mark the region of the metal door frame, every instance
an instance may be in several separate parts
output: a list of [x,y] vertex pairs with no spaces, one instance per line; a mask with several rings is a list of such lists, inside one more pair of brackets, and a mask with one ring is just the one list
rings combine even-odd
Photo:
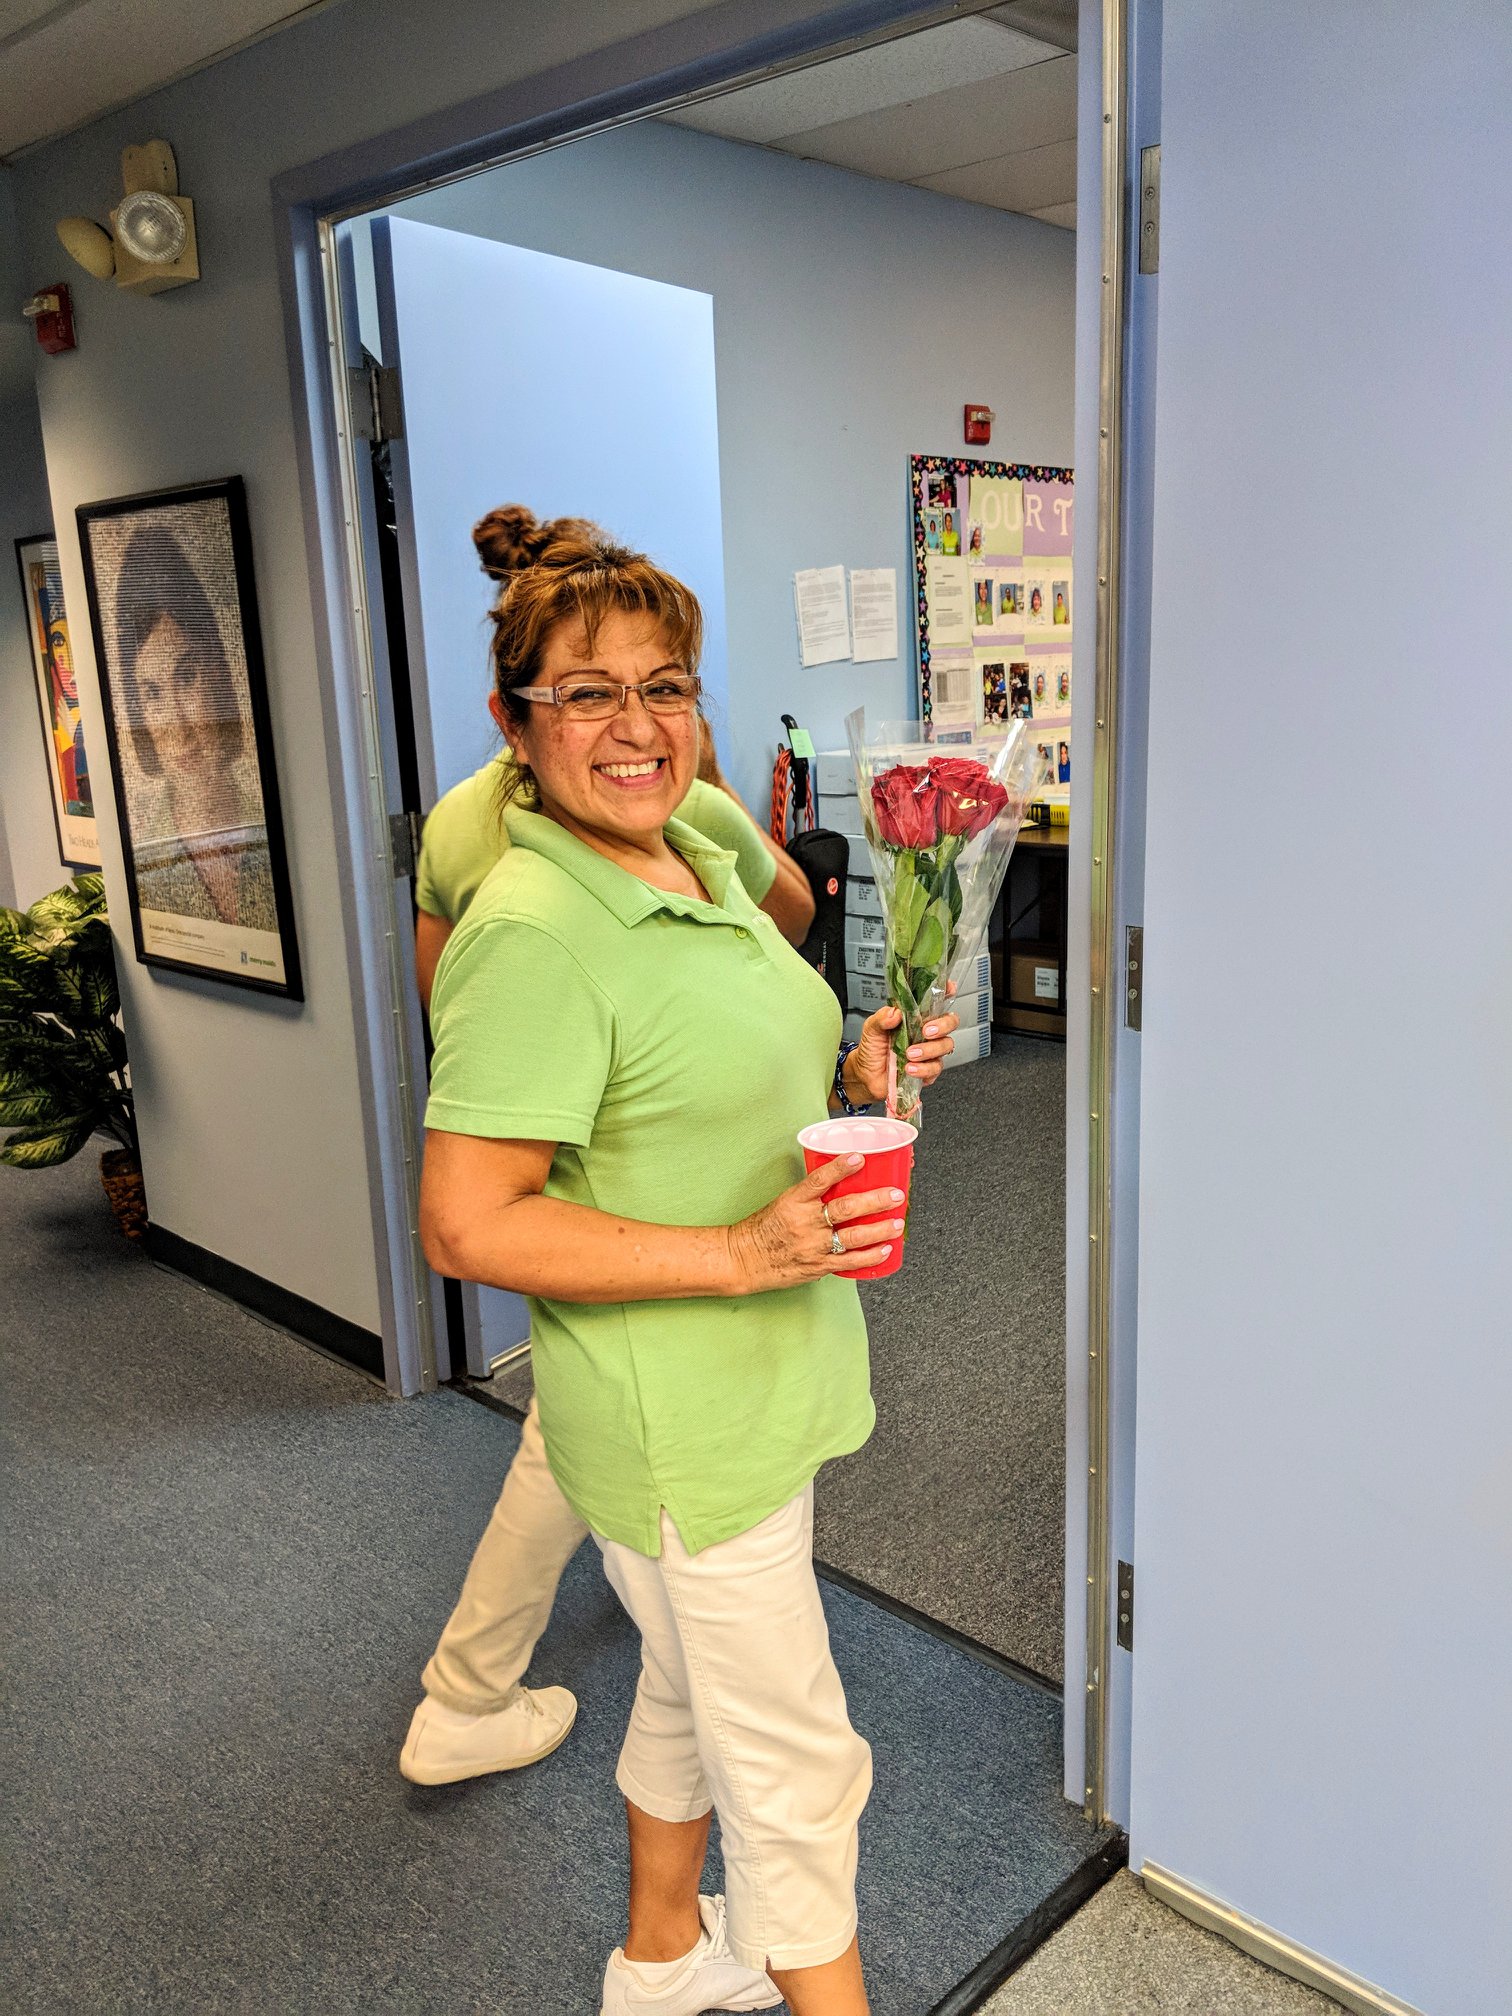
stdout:
[[[381,758],[384,696],[372,653],[373,588],[364,559],[335,243],[336,226],[373,209],[593,133],[986,10],[992,0],[855,0],[814,12],[811,0],[726,0],[722,3],[340,151],[274,179],[273,194],[323,713],[340,870],[348,885],[347,954],[364,1094],[364,1129],[388,1386],[401,1395],[432,1390],[450,1374],[444,1337],[438,1340],[417,1223],[419,1153],[409,986]],[[1112,1042],[1108,986],[1114,918],[1110,854],[1116,778],[1118,543],[1100,523],[1097,606],[1098,722],[1090,816],[1084,828],[1099,836],[1090,923],[1094,962],[1090,1141],[1097,1237],[1091,1242],[1092,1319],[1088,1326],[1087,1673],[1096,1676],[1081,1734],[1087,1810],[1105,1814],[1107,1715],[1103,1676],[1112,1593],[1108,1544],[1108,1237],[1114,1207],[1105,1148]],[[1116,499],[1120,474],[1116,410],[1122,385],[1123,122],[1126,0],[1101,0],[1105,121],[1101,194],[1105,289],[1098,500]],[[1082,1567],[1068,1545],[1067,1576]]]

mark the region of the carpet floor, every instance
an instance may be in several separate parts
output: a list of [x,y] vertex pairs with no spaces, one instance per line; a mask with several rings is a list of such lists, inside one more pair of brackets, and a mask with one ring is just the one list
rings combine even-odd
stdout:
[[983,2006],[985,2016],[1336,2016],[1340,2004],[1266,1967],[1149,1896],[1138,1879],[1125,1870],[1104,1887]]
[[[147,1260],[114,1233],[88,1158],[49,1173],[0,1172],[0,1343],[5,1361],[5,1592],[11,1659],[4,1722],[13,1877],[0,2006],[33,2016],[112,2016],[129,2010],[592,2016],[605,1953],[621,1933],[626,1864],[612,1768],[635,1680],[636,1644],[588,1548],[572,1563],[535,1671],[580,1692],[581,1718],[564,1750],[524,1773],[433,1791],[406,1786],[394,1766],[418,1680],[515,1445],[510,1423],[455,1393],[396,1404],[369,1382]],[[876,2016],[923,2016],[1103,1841],[1060,1796],[1059,1703],[854,1596],[830,1588],[826,1607],[854,1718],[876,1751],[876,1791],[865,1821],[859,1894]]]
[[[1065,1048],[1059,1043],[1000,1034],[988,1059],[946,1074],[929,1094],[915,1169],[906,1265],[897,1277],[862,1287],[871,1343],[877,1426],[866,1448],[826,1468],[816,1490],[816,1553],[821,1560],[1058,1683],[1063,1678],[1065,1369]],[[517,1361],[490,1383],[508,1405],[529,1405],[529,1359]]]

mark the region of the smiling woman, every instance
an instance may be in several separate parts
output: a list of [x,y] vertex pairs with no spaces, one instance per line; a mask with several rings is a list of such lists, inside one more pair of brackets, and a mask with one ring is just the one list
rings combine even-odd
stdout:
[[[842,1051],[836,997],[749,898],[729,854],[677,816],[697,773],[700,609],[690,590],[644,558],[597,537],[558,539],[509,585],[494,613],[492,713],[511,750],[501,769],[509,845],[446,942],[431,1003],[435,1049],[420,1216],[427,1255],[438,1270],[529,1296],[539,1419],[554,1484],[601,1549],[607,1575],[644,1637],[644,1672],[619,1768],[631,1839],[630,1933],[606,1971],[604,2009],[638,2008],[671,1964],[688,1973],[686,2007],[766,2008],[785,1995],[796,2016],[858,2016],[864,2009],[854,1894],[858,1819],[871,1783],[870,1751],[849,1723],[812,1567],[812,1479],[826,1460],[864,1443],[872,1427],[866,1332],[852,1274],[885,1260],[902,1228],[898,1190],[825,1198],[860,1160],[840,1157],[806,1176],[797,1137],[837,1097],[879,1097],[896,1009],[878,1011],[855,1051]],[[412,1745],[482,1740],[492,1705],[451,1689],[451,1725],[422,1703]],[[729,1905],[697,1895],[711,1812],[722,1812]],[[944,1016],[922,1047],[921,1075],[937,1076],[955,1018]],[[548,1702],[534,1755],[562,1740],[571,1721],[565,1703]],[[462,1671],[444,1638],[431,1670]]]

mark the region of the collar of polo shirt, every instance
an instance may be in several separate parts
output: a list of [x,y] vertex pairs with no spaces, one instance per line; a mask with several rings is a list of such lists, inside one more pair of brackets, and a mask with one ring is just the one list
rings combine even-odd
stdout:
[[661,909],[705,923],[749,926],[750,917],[733,915],[724,907],[737,854],[714,846],[693,828],[677,818],[668,821],[664,830],[669,844],[693,866],[713,903],[656,888],[613,862],[547,816],[510,805],[503,818],[512,845],[532,850],[557,864],[628,928]]

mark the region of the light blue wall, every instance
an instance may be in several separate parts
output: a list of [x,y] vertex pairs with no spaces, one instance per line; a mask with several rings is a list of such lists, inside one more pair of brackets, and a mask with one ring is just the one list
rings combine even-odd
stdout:
[[1434,2016],[1506,2016],[1512,1996],[1512,1235],[1512,603],[1506,587],[1512,540],[1512,262],[1512,15],[1489,0],[1448,0],[1436,9],[1276,0],[1261,9],[1166,0],[1142,1133],[1133,1848]]
[[[720,740],[736,786],[758,811],[768,794],[782,711],[810,725],[821,747],[843,745],[843,716],[860,702],[884,718],[916,712],[907,558],[906,456],[916,451],[962,452],[962,405],[979,399],[998,413],[991,454],[1064,465],[1072,461],[1074,237],[1046,224],[659,123],[640,124],[439,190],[401,206],[399,214],[699,290],[713,296],[731,691]],[[899,570],[900,658],[887,664],[799,669],[791,582],[795,569],[834,564]]]
[[469,528],[504,501],[527,501],[541,518],[576,514],[594,519],[631,546],[652,552],[698,594],[705,617],[704,677],[716,712],[724,705],[726,658],[712,301],[707,294],[393,217],[375,224],[379,274],[391,277],[393,322],[384,355],[399,358],[404,398],[403,462],[415,535],[436,792],[470,774],[498,748],[498,733],[485,710],[489,605],[498,587],[481,572]]

